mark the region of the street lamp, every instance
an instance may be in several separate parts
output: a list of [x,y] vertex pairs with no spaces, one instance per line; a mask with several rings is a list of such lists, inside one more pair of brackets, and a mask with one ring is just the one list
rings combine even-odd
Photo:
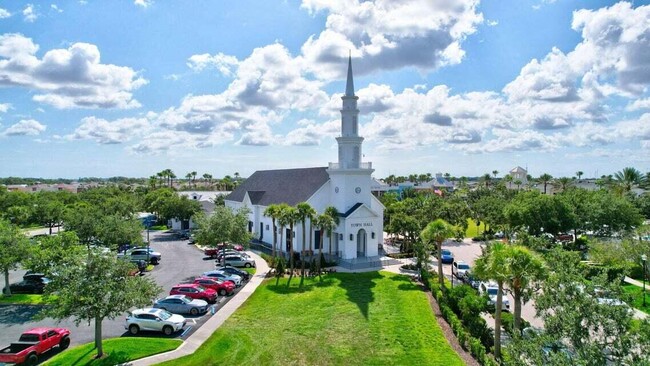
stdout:
[[643,272],[642,276],[643,280],[643,306],[645,309],[646,303],[645,295],[646,291],[645,287],[646,271],[646,264],[647,258],[646,254],[643,254],[641,257],[643,268]]

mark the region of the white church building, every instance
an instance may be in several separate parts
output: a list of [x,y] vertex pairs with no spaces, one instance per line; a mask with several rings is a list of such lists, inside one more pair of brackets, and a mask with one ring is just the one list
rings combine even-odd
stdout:
[[[224,199],[226,206],[235,209],[246,207],[250,210],[249,219],[249,231],[256,234],[257,239],[271,246],[273,242],[273,230],[272,219],[263,214],[268,205],[284,203],[293,206],[301,202],[307,202],[321,215],[328,206],[334,206],[339,212],[339,224],[333,232],[331,240],[325,232],[323,243],[319,242],[319,231],[315,230],[312,234],[314,249],[318,250],[322,243],[324,253],[331,252],[343,260],[359,260],[377,258],[379,254],[379,248],[383,241],[383,218],[384,206],[371,192],[373,168],[371,162],[362,162],[362,143],[364,138],[358,135],[359,128],[357,103],[358,99],[354,92],[351,58],[349,60],[345,95],[342,98],[341,121],[341,135],[336,138],[338,145],[338,162],[332,163],[325,167],[256,171]],[[279,249],[288,253],[291,240],[289,228],[285,228],[286,232],[277,236]],[[300,222],[294,225],[294,251],[300,251],[302,246],[302,228]],[[309,249],[309,233],[306,233],[307,242],[304,248]],[[308,231],[310,221],[306,221],[306,228]]]

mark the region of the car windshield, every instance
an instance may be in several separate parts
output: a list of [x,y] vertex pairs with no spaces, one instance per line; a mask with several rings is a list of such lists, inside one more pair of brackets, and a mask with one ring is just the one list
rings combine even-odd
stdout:
[[197,286],[195,287],[198,291],[203,292],[207,291],[206,290],[204,287],[200,286]]
[[162,320],[166,320],[170,318],[172,315],[172,314],[164,310],[162,310],[161,312],[160,310],[159,316]]
[[182,296],[184,297],[180,297],[181,301],[182,301],[187,304],[191,302],[191,299],[186,296]]
[[498,289],[492,288],[488,288],[487,291],[488,294],[492,296],[492,295],[496,296],[498,291]]
[[470,268],[469,265],[465,264],[459,264],[458,267],[458,269],[462,269],[466,270]]
[[448,250],[442,250],[442,254],[445,255],[451,255],[451,252]]

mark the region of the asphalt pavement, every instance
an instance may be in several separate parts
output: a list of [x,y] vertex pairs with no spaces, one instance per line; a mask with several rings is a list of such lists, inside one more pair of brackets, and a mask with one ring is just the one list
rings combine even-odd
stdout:
[[[190,281],[203,272],[214,269],[214,260],[204,257],[201,251],[193,245],[189,245],[187,240],[178,240],[173,234],[159,231],[150,231],[150,244],[153,249],[161,253],[162,257],[161,263],[145,276],[151,276],[163,289],[159,297],[165,297],[173,285]],[[0,346],[6,345],[17,340],[22,332],[35,327],[64,327],[71,330],[71,345],[77,345],[94,341],[94,327],[85,323],[80,323],[77,327],[71,319],[64,320],[59,323],[52,319],[37,321],[31,319],[40,310],[40,306],[14,305],[0,306]],[[103,321],[103,339],[124,336],[128,336],[124,328],[126,313],[113,320],[107,319]],[[186,316],[192,320],[188,323],[192,327],[186,332],[182,331],[175,334],[171,337],[186,338],[190,335],[212,316],[210,312],[201,316],[196,317]],[[10,279],[12,283],[20,280],[25,272],[24,270],[10,271]],[[221,308],[231,297],[220,297],[216,308]],[[164,336],[156,333],[144,334],[142,336]]]

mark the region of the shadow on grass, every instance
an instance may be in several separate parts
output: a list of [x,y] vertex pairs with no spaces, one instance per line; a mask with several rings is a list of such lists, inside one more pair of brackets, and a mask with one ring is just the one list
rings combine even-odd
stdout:
[[69,360],[73,363],[70,363],[71,366],[82,366],[86,365],[99,366],[110,366],[122,364],[127,362],[131,360],[131,357],[125,352],[121,351],[117,351],[105,352],[103,357],[100,359],[91,358],[89,361],[87,356],[91,353],[96,351],[96,349],[90,349],[88,352],[81,356],[76,360]]
[[321,282],[318,278],[306,280],[302,288],[299,287],[298,282],[293,279],[294,285],[287,287],[286,282],[287,278],[281,281],[276,285],[275,279],[270,280],[273,281],[266,287],[270,290],[278,294],[292,294],[308,292],[313,290],[314,288],[327,287],[331,286],[335,284],[334,278],[324,275]]
[[385,277],[378,272],[368,272],[364,273],[343,273],[336,275],[340,282],[339,286],[346,290],[347,299],[356,304],[364,317],[368,319],[369,304],[374,301],[374,295],[372,289],[375,285],[374,281]]

